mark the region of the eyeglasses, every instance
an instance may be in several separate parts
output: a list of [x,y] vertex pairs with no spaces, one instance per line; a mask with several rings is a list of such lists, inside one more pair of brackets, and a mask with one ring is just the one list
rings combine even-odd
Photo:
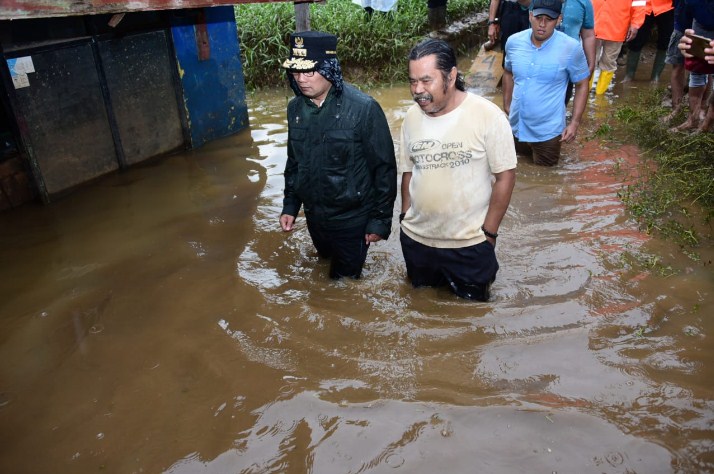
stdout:
[[291,72],[291,73],[294,78],[298,78],[301,74],[305,77],[313,77],[315,73],[314,69],[313,71],[303,72],[305,71]]

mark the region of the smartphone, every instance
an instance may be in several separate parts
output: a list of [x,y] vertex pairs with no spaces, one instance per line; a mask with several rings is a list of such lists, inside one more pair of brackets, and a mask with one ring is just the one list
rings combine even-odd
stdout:
[[688,51],[691,54],[696,57],[704,59],[705,55],[704,49],[709,47],[710,39],[702,36],[696,35],[685,35],[692,39],[692,42]]

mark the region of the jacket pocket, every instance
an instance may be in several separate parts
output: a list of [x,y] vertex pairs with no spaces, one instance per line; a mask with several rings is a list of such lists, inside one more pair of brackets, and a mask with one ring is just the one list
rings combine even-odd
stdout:
[[357,182],[361,179],[355,165],[357,154],[361,148],[360,140],[353,129],[332,129],[326,131],[324,136],[326,153],[323,159],[324,178],[323,189],[324,198],[334,203],[336,211],[352,209],[361,206],[363,199],[362,192],[357,191]]
[[290,143],[295,151],[297,156],[300,156],[304,154],[304,146],[306,141],[307,135],[307,129],[293,127],[289,129],[289,135],[288,139]]

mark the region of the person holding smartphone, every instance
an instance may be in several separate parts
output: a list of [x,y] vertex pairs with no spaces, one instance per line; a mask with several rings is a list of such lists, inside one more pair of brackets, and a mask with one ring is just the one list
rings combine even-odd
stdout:
[[[685,12],[692,20],[685,32],[678,46],[685,58],[685,68],[690,71],[689,86],[689,115],[685,122],[670,130],[675,131],[682,131],[693,129],[700,131],[708,131],[714,124],[714,112],[711,108],[700,125],[702,102],[712,73],[705,68],[711,67],[704,58],[700,58],[699,65],[686,60],[692,58],[691,47],[693,41],[702,41],[694,39],[694,35],[714,40],[714,1],[708,0],[684,0],[685,6]],[[708,103],[712,103],[711,97]]]
[[704,60],[709,64],[714,64],[714,39],[710,39],[705,37],[694,34],[694,30],[688,29],[683,37],[680,41],[680,49],[685,57],[697,57]]
[[[679,48],[685,58],[698,58],[706,62],[714,71],[714,39],[694,34],[695,30],[691,29],[687,29],[680,40]],[[712,92],[707,102],[708,109],[704,119],[696,131],[700,132],[707,132],[714,129],[714,92]],[[709,80],[713,77],[710,73]],[[690,95],[691,93],[691,84],[690,86]]]

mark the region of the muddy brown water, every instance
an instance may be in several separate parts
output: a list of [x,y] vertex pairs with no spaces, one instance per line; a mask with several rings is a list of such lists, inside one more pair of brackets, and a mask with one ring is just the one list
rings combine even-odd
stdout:
[[[520,159],[513,201],[501,229],[497,250],[501,266],[490,303],[465,302],[440,289],[412,289],[406,280],[395,221],[393,237],[372,247],[362,280],[333,282],[327,278],[327,265],[316,258],[303,220],[290,236],[278,230],[286,136],[286,90],[250,96],[250,129],[232,137],[97,182],[49,206],[31,206],[0,215],[0,471],[10,473],[66,472],[169,473],[467,473],[602,473],[714,472],[714,421],[713,278],[711,266],[686,258],[673,243],[643,234],[625,212],[616,194],[623,184],[612,167],[638,164],[638,148],[585,139],[599,120],[614,113],[610,98],[591,98],[588,116],[577,143],[567,147],[559,167],[545,170]],[[395,138],[410,100],[406,86],[369,90],[384,107]],[[666,274],[635,262],[655,259],[674,269]],[[700,249],[704,261],[712,258],[712,249]],[[479,91],[499,103],[494,91]]]

